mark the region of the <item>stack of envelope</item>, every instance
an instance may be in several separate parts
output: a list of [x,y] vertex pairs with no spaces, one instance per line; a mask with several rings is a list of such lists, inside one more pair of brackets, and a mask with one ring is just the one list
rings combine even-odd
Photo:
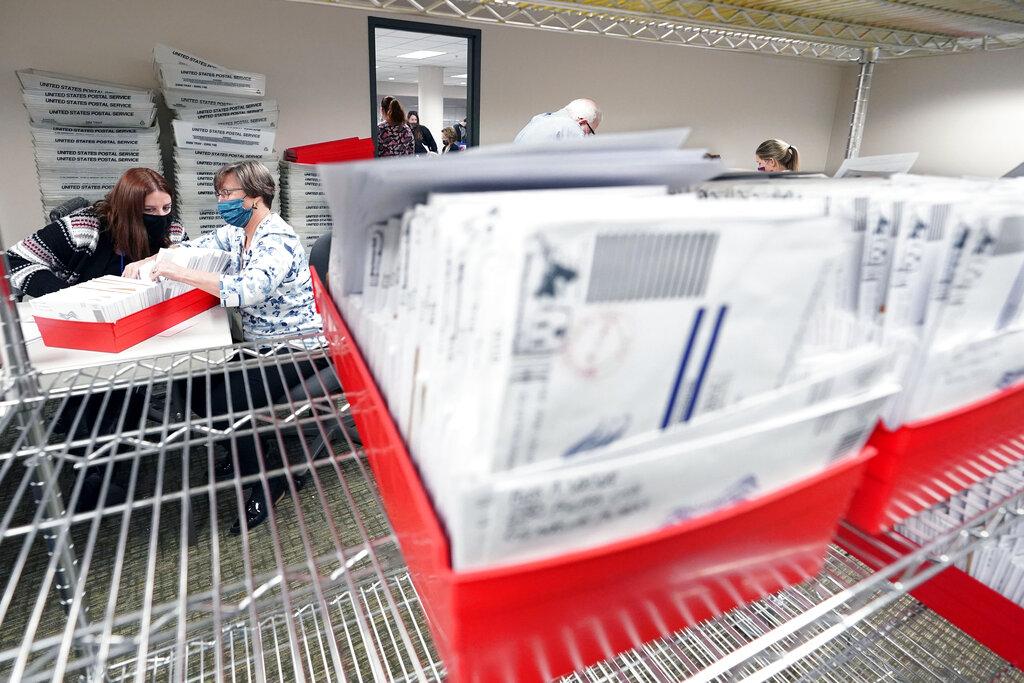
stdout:
[[22,87],[22,98],[29,115],[44,215],[66,200],[82,197],[91,202],[102,199],[125,170],[135,167],[146,167],[162,171],[153,92],[145,89],[30,69],[17,71]]
[[112,322],[164,301],[162,289],[159,283],[115,276],[102,276],[32,300],[31,307],[34,314],[41,317],[88,322]]
[[323,191],[316,165],[282,161],[280,165],[281,193],[281,215],[296,232],[308,252],[318,237],[331,231],[332,225],[330,209]]
[[[230,261],[230,256],[227,252],[218,249],[194,247],[187,248],[160,249],[155,259],[146,263],[140,270],[140,279],[145,282],[149,282],[153,280],[152,272],[157,264],[170,262],[182,267],[202,272],[223,273]],[[160,278],[164,300],[182,294],[192,289],[189,285]]]
[[948,414],[1024,381],[1024,182],[1020,179],[961,179],[897,176],[891,179],[753,181],[737,183],[710,183],[699,187],[699,195],[710,198],[823,197],[833,214],[852,216],[853,236],[861,244],[844,277],[859,336],[881,342],[897,355],[904,390],[885,412],[885,422],[891,428]]
[[160,249],[155,260],[145,263],[138,279],[115,276],[102,276],[32,300],[31,305],[34,314],[42,317],[89,322],[112,322],[192,290],[191,286],[162,278],[154,280],[152,270],[159,261],[171,261],[183,267],[206,272],[222,273],[227,268],[231,256],[222,250],[202,248],[176,248],[172,249]]
[[215,172],[224,164],[245,160],[254,160],[262,162],[278,182],[277,156],[274,149],[279,110],[276,100],[265,98],[265,75],[232,70],[180,50],[159,44],[154,49],[154,65],[165,103],[170,111],[174,145],[174,176],[179,215],[188,232],[194,235],[212,232],[224,224],[216,209],[217,199],[213,185]]
[[[320,169],[336,220],[331,285],[450,535],[453,567],[471,569],[545,558],[646,533],[779,489],[859,452],[896,385],[889,378],[889,356],[876,342],[836,343],[807,336],[846,294],[834,272],[852,259],[850,218],[829,214],[823,200],[702,201],[694,194],[668,194],[679,186],[721,172],[700,150],[633,149],[608,135],[598,145],[470,154],[423,180],[376,184],[377,173],[404,179],[402,163],[345,165]],[[358,212],[346,200],[357,190],[364,199]],[[359,258],[345,251],[356,243],[363,247]]]

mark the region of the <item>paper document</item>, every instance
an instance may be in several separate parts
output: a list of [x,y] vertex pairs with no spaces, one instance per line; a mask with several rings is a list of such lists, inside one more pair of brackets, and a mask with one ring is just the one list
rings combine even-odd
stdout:
[[914,153],[893,154],[859,157],[845,159],[834,176],[835,178],[856,177],[887,176],[898,173],[908,173],[918,158],[919,153]]
[[40,317],[89,322],[113,322],[163,301],[163,293],[159,284],[115,276],[104,276],[31,300],[32,313]]

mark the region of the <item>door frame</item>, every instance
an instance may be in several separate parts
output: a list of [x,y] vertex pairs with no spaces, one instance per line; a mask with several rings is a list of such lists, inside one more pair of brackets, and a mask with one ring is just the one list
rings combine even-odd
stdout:
[[470,146],[478,146],[480,137],[480,116],[481,30],[449,25],[410,21],[385,17],[369,16],[368,21],[369,75],[370,81],[370,130],[376,148],[377,142],[377,128],[379,104],[376,83],[375,32],[377,28],[408,31],[466,38],[468,42],[467,117],[469,124]]

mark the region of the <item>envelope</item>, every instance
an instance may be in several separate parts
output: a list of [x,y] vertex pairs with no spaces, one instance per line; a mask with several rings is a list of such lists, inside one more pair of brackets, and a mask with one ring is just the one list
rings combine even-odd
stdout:
[[932,350],[922,364],[922,369],[907,390],[907,411],[903,418],[907,422],[929,419],[983,399],[991,394],[1024,383],[1024,327],[987,334],[976,339]]
[[454,567],[462,570],[523,562],[609,543],[669,526],[775,490],[859,450],[871,431],[879,406],[897,387],[890,385],[856,397],[827,402],[786,417],[680,445],[649,451],[641,456],[601,462],[586,466],[560,468],[524,476],[502,475],[459,493],[462,508],[451,525]]

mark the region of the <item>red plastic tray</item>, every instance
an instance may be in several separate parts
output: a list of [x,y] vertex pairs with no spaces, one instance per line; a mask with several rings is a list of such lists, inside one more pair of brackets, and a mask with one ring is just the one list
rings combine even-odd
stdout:
[[[1019,669],[1024,669],[1024,609],[959,569],[950,566],[910,592],[914,597]],[[844,533],[837,536],[837,543],[870,567],[877,570],[885,565],[876,555],[866,555],[864,542]],[[911,548],[900,546],[881,536],[876,536],[875,540],[884,543],[897,552],[909,553]],[[898,575],[891,580],[899,580]]]
[[285,159],[292,162],[309,164],[347,161],[374,158],[374,147],[372,138],[365,139],[354,137],[332,141],[317,143],[285,149]]
[[[939,417],[906,425],[893,432],[879,425],[868,443],[879,452],[869,465],[863,481],[854,497],[847,515],[849,521],[870,534],[876,534],[924,509],[943,501],[989,474],[991,466],[978,470],[980,459],[995,460],[989,451],[1024,435],[1024,386],[1005,390],[986,399]],[[1015,458],[1012,454],[1001,451],[1000,459]]]
[[218,304],[218,298],[198,288],[149,307],[111,323],[72,321],[33,316],[45,346],[114,353],[122,351]]
[[545,681],[577,670],[812,576],[819,571],[828,544],[871,455],[869,451],[782,490],[655,533],[551,559],[492,570],[453,572],[445,531],[367,367],[337,309],[314,272],[314,291],[337,372],[343,385],[386,510],[427,613],[432,634],[453,681]]

